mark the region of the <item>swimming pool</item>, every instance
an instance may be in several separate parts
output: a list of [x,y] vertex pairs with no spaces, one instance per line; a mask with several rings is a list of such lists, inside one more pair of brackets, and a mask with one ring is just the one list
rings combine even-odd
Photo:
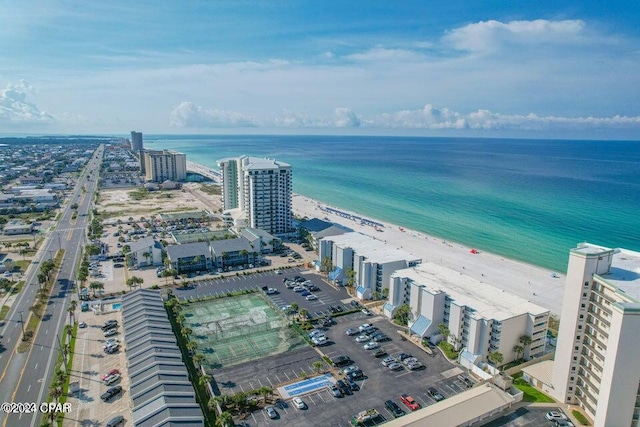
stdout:
[[117,311],[121,310],[122,306],[122,303],[113,303],[112,305],[112,309]]

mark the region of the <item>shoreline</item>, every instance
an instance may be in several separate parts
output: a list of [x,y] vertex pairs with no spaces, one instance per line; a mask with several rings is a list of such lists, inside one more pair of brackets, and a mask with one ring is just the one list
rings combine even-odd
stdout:
[[[552,314],[560,315],[564,293],[565,275],[546,268],[483,251],[471,252],[474,248],[407,228],[399,224],[394,224],[327,204],[300,194],[292,193],[292,211],[300,217],[318,218],[342,225],[420,257],[423,262],[432,262],[519,296],[533,303],[550,310]],[[188,168],[199,169],[198,174],[210,170],[208,166],[194,162],[188,162]],[[373,225],[363,225],[353,217],[381,224],[379,232]],[[206,174],[218,183],[220,177],[214,174]],[[328,207],[336,212],[324,210]]]

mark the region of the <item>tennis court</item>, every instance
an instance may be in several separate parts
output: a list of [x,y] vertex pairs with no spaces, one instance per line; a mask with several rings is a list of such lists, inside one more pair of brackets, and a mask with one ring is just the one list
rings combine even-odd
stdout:
[[204,366],[209,369],[227,367],[281,353],[307,345],[299,334],[287,326],[286,320],[259,294],[250,294],[188,304],[183,311],[185,315],[185,325],[193,330],[192,338],[198,345],[198,351],[205,356]]

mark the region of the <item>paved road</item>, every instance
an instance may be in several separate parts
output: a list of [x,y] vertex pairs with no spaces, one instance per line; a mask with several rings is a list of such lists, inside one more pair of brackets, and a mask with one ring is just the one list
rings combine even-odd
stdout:
[[[46,401],[58,351],[57,336],[61,335],[68,316],[67,309],[69,305],[72,281],[75,277],[75,270],[82,247],[85,243],[88,220],[97,183],[97,177],[104,148],[102,145],[94,154],[83,174],[79,179],[71,199],[64,211],[55,229],[48,237],[32,262],[32,266],[25,278],[26,283],[7,316],[7,320],[0,330],[4,350],[0,355],[0,402],[31,402],[40,403]],[[38,288],[37,276],[40,262],[54,256],[60,247],[66,251],[57,280],[41,323],[30,348],[26,353],[19,354],[16,350],[21,338],[21,317],[26,322]],[[37,412],[30,414],[10,414],[0,413],[1,426],[38,426],[43,415]],[[69,206],[74,202],[78,203],[78,217],[74,220],[70,219],[73,213]],[[88,182],[87,177],[90,170],[95,170],[92,180]],[[81,191],[84,185],[86,192]]]

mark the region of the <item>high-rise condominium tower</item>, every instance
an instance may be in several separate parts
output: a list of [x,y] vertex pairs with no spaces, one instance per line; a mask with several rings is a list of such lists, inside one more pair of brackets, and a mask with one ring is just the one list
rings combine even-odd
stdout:
[[236,158],[227,158],[218,161],[222,177],[222,192],[223,210],[236,212],[235,218],[242,218],[238,223],[242,222],[248,226],[261,229],[275,235],[286,233],[290,231],[292,224],[291,202],[292,174],[291,165],[272,159],[243,156]]
[[621,249],[612,249],[584,243],[570,251],[567,275],[552,382],[555,395],[562,402],[582,407],[593,420],[596,427],[619,427],[639,426],[640,410],[640,361],[640,253]]

